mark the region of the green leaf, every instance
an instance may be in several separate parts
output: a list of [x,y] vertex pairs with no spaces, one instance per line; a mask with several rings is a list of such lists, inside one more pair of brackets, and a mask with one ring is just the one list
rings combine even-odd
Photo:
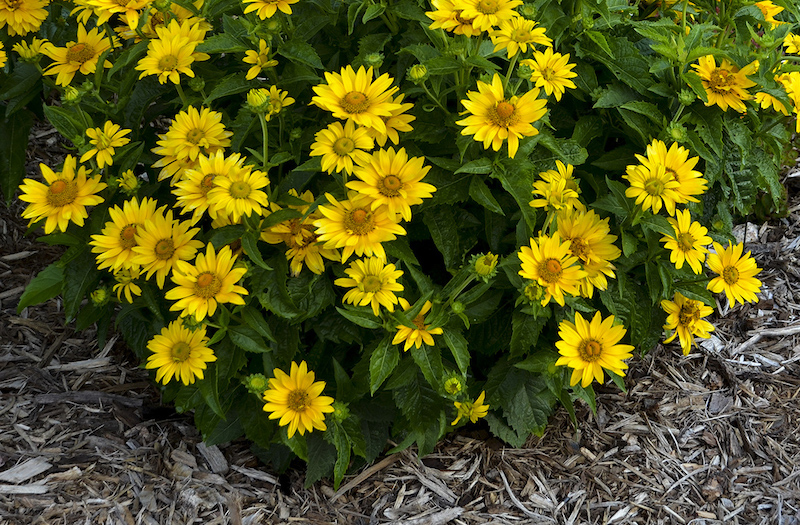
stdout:
[[334,422],[326,436],[332,436],[332,440],[337,452],[337,458],[334,467],[334,490],[338,489],[350,464],[351,450],[351,444],[347,433],[339,422]]
[[229,417],[227,420],[223,419],[217,419],[218,423],[210,432],[203,434],[203,441],[209,446],[217,444],[229,443],[241,436],[244,432],[241,422],[238,417]]
[[211,36],[206,39],[196,47],[196,52],[207,53],[209,54],[243,52],[249,50],[249,47],[236,38],[226,33],[220,33]]
[[455,174],[463,173],[476,174],[487,174],[492,172],[492,163],[490,159],[486,158],[480,158],[461,165],[455,172]]
[[466,339],[457,331],[449,329],[445,329],[443,332],[442,337],[450,350],[457,365],[462,374],[466,374],[469,366],[470,358],[470,354],[468,350],[468,344]]
[[226,419],[226,412],[221,405],[219,395],[219,389],[217,373],[217,364],[212,362],[207,365],[203,379],[198,379],[197,384],[198,388],[204,399],[208,407],[218,416],[223,419]]
[[259,85],[257,81],[247,80],[245,72],[241,72],[226,76],[216,83],[202,104],[206,106],[210,106],[212,101],[227,96],[245,92]]
[[425,210],[422,215],[423,221],[430,231],[431,236],[437,248],[444,258],[444,263],[447,268],[454,268],[458,266],[461,261],[461,257],[462,253],[459,244],[458,225],[453,214],[452,208],[447,206],[434,206]]
[[124,50],[114,61],[113,65],[107,74],[109,80],[114,76],[117,71],[126,70],[128,66],[138,61],[141,56],[146,52],[149,44],[148,40],[142,40],[142,41]]
[[88,250],[84,250],[81,254],[66,265],[64,272],[64,287],[62,293],[64,300],[64,305],[65,315],[67,322],[73,320],[78,313],[81,303],[88,293],[96,286],[100,279],[100,273],[96,268],[94,258]]
[[259,335],[272,342],[277,342],[273,336],[269,325],[254,304],[251,304],[250,307],[245,307],[240,313],[244,322]]
[[354,26],[358,16],[362,9],[366,8],[366,2],[355,2],[348,5],[347,15],[348,35],[352,34],[354,30]]
[[595,31],[590,30],[583,33],[587,36],[595,43],[605,52],[610,56],[614,56],[614,53],[610,47],[606,38],[601,32]]
[[384,5],[380,4],[373,4],[368,6],[362,18],[362,23],[366,24],[369,21],[379,17],[383,14],[386,9]]
[[18,62],[14,70],[8,78],[1,84],[3,88],[0,92],[0,100],[7,100],[24,95],[32,90],[42,76],[36,65]]
[[64,137],[72,141],[82,136],[85,130],[84,124],[77,119],[73,112],[62,107],[54,106],[43,106],[43,110],[46,118],[60,133]]
[[250,231],[244,234],[241,238],[243,249],[250,260],[258,266],[268,271],[273,269],[264,261],[257,242],[258,238],[258,233]]
[[437,388],[443,375],[443,367],[441,357],[441,353],[439,347],[429,347],[423,344],[418,348],[413,344],[409,351],[414,361],[423,373],[423,375],[432,387]]
[[[307,469],[305,480],[305,487],[308,488],[316,482],[325,477],[329,476],[332,472],[337,459],[337,451],[335,446],[328,443],[316,432],[312,432],[307,435],[306,439],[308,446]],[[291,438],[296,440],[300,436]]]
[[20,111],[4,122],[0,129],[0,191],[5,197],[7,203],[11,202],[25,175],[25,164],[29,133],[33,122],[32,114],[28,111]]
[[505,215],[504,211],[492,194],[486,183],[477,176],[473,176],[471,180],[469,189],[470,195],[478,204],[491,211],[500,215]]
[[394,370],[399,362],[399,353],[397,347],[391,344],[391,339],[387,337],[381,341],[373,352],[370,357],[370,389],[372,396]]
[[314,48],[306,42],[290,40],[280,45],[278,49],[278,53],[291,61],[300,63],[316,69],[325,69],[319,56]]
[[533,199],[532,195],[533,183],[538,172],[534,173],[535,170],[532,164],[528,162],[523,162],[521,167],[525,169],[510,169],[496,170],[493,174],[501,183],[503,187],[514,199],[517,203],[521,211],[526,225],[531,232],[536,231],[536,211],[528,204]]
[[218,252],[222,247],[240,239],[246,231],[245,225],[228,225],[213,230],[210,237],[208,238],[207,242],[212,244]]
[[347,307],[343,308],[335,307],[338,312],[344,317],[353,323],[364,328],[371,329],[381,328],[382,324],[380,318],[376,318],[374,314],[370,308],[366,307],[358,309],[354,307]]
[[269,351],[269,348],[258,333],[251,328],[243,326],[235,326],[231,327],[228,327],[228,336],[235,345],[246,351],[256,353],[264,353]]
[[32,305],[40,304],[60,294],[62,290],[64,278],[64,269],[56,263],[52,263],[36,275],[27,286],[20,299],[17,309],[18,315],[25,308]]
[[654,215],[651,213],[645,213],[639,217],[639,222],[644,227],[653,231],[666,235],[674,237],[675,235],[675,230],[665,217],[658,215]]
[[512,332],[510,350],[511,357],[515,357],[523,355],[529,352],[535,348],[542,330],[546,324],[549,317],[550,310],[546,309],[547,315],[533,317],[527,314],[515,311],[512,316]]

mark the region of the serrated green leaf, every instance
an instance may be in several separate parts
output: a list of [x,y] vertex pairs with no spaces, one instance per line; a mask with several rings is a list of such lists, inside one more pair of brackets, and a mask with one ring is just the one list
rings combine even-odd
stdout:
[[413,344],[409,351],[414,361],[423,373],[423,375],[432,387],[437,388],[443,375],[443,364],[442,366],[440,347],[429,347],[423,344],[418,348]]
[[281,44],[278,48],[278,53],[291,61],[300,63],[316,69],[324,69],[322,62],[314,47],[306,42],[290,40]]
[[0,127],[0,191],[4,196],[7,203],[11,202],[25,175],[25,165],[29,134],[33,121],[32,114],[28,111],[21,111],[16,113],[4,122]]
[[500,215],[505,215],[504,211],[492,194],[486,183],[477,176],[473,176],[471,180],[469,189],[470,195],[478,204],[491,211]]
[[56,263],[52,263],[36,275],[26,287],[17,306],[17,313],[21,313],[23,309],[29,306],[39,304],[59,295],[62,290],[64,278],[64,269]]
[[196,52],[212,54],[221,53],[225,53],[244,52],[250,49],[249,47],[236,38],[226,33],[219,33],[206,38],[203,42],[197,45]]
[[213,101],[226,96],[242,93],[260,85],[257,81],[246,80],[246,74],[243,72],[230,75],[223,78],[217,83],[213,87],[202,104],[209,107]]
[[258,266],[268,271],[273,269],[264,261],[260,249],[257,243],[258,237],[256,233],[251,231],[252,232],[246,232],[241,238],[243,248],[248,258]]
[[373,4],[368,6],[364,13],[362,17],[362,23],[366,24],[369,21],[379,17],[383,14],[386,9],[384,5],[380,4]]
[[451,207],[443,206],[435,206],[426,209],[422,215],[423,221],[428,228],[432,238],[437,248],[444,258],[444,263],[447,268],[453,268],[459,265],[462,253],[459,243],[458,226]]
[[391,339],[388,336],[381,341],[373,352],[370,357],[370,389],[372,396],[388,377],[392,374],[399,362],[399,353],[397,347],[391,344]]
[[353,307],[348,307],[342,308],[336,307],[338,313],[353,323],[364,328],[371,329],[376,329],[381,327],[382,325],[380,318],[376,318],[373,312],[369,308],[357,309]]
[[[328,443],[324,439],[319,433],[312,432],[307,435],[306,439],[308,447],[307,468],[305,480],[305,487],[309,487],[321,479],[328,476],[332,473],[337,457],[337,451],[335,446]],[[296,437],[291,439],[298,439]]]
[[227,329],[227,334],[231,341],[237,346],[248,352],[259,353],[264,353],[269,351],[269,347],[260,336],[257,331],[251,328],[243,326],[234,326]]
[[242,309],[240,313],[244,322],[259,335],[272,342],[276,342],[276,341],[272,334],[270,327],[259,310],[253,306]]
[[443,331],[442,338],[450,350],[457,365],[462,374],[466,373],[468,369],[470,360],[470,355],[468,349],[468,341],[458,332],[450,329],[446,329]]
[[59,132],[61,135],[70,140],[74,140],[82,136],[85,130],[84,124],[79,120],[73,112],[62,107],[54,106],[43,106],[43,110],[46,118]]
[[84,250],[80,255],[67,264],[64,270],[64,287],[62,291],[62,295],[64,300],[64,306],[65,316],[68,322],[74,319],[78,312],[81,303],[88,293],[94,289],[100,279],[100,273],[96,268],[94,258],[88,250]]

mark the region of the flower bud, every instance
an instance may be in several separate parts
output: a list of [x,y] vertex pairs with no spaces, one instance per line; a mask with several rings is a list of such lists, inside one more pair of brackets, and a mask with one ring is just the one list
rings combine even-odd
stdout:
[[141,184],[140,180],[135,175],[132,170],[125,170],[116,181],[121,191],[128,195],[132,195],[136,193]]
[[100,307],[104,305],[109,301],[110,297],[109,290],[105,287],[101,287],[90,293],[90,297],[92,304],[96,307]]
[[270,98],[269,90],[265,88],[258,88],[256,89],[251,89],[247,95],[247,104],[251,112],[255,114],[267,114],[270,110]]
[[62,95],[62,104],[67,105],[75,105],[79,103],[82,97],[82,92],[72,86],[66,86]]
[[679,100],[681,104],[685,106],[689,106],[696,100],[696,96],[694,92],[690,90],[686,89],[682,89],[679,94]]
[[164,13],[170,10],[172,4],[171,0],[154,0],[151,2],[151,6],[160,12]]
[[535,281],[530,281],[523,290],[523,294],[529,302],[534,303],[538,303],[542,298],[544,294],[544,288]]
[[300,139],[303,133],[303,129],[301,128],[293,128],[290,132],[290,139],[295,140]]
[[262,374],[253,374],[245,377],[242,381],[248,392],[260,396],[269,388],[268,379]]
[[463,379],[455,374],[453,374],[445,379],[443,387],[445,391],[448,395],[454,396],[462,392],[464,388]]
[[338,401],[334,401],[332,405],[333,410],[332,416],[335,420],[341,422],[347,419],[350,414],[349,409],[346,404]]
[[370,53],[364,58],[364,62],[367,67],[372,67],[376,69],[380,68],[383,63],[384,59],[384,55],[381,53]]
[[530,80],[533,73],[533,69],[529,65],[522,63],[517,69],[517,77],[524,80]]
[[461,314],[465,311],[465,306],[462,302],[458,301],[454,301],[451,306],[452,310],[455,314]]
[[669,135],[675,142],[682,143],[686,141],[687,137],[687,131],[685,127],[679,123],[672,122],[668,125],[667,130]]
[[479,278],[486,282],[496,275],[496,267],[499,261],[499,256],[490,252],[486,254],[480,254],[472,256],[470,263],[471,264],[471,268]]
[[428,72],[427,67],[421,64],[416,64],[410,68],[407,72],[407,79],[416,84],[419,84],[425,81],[429,76]]
[[518,7],[517,12],[523,17],[529,20],[534,20],[536,16],[536,9],[534,5],[526,3]]
[[188,84],[189,88],[196,92],[200,92],[204,89],[205,85],[204,80],[200,77],[194,77],[189,80]]

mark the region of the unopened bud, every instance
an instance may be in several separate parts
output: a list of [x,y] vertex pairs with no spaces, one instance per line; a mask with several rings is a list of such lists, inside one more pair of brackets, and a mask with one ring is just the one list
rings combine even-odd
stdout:
[[694,92],[690,90],[686,89],[682,89],[679,94],[679,101],[682,105],[686,106],[690,106],[696,100],[696,96]]
[[425,81],[429,76],[428,72],[427,67],[421,64],[416,64],[409,69],[407,73],[407,79],[416,84],[419,84]]
[[379,68],[383,63],[384,59],[384,55],[381,53],[370,53],[364,58],[364,62],[366,66],[375,68],[375,69]]
[[269,387],[268,379],[262,374],[253,374],[245,377],[242,381],[248,392],[261,396]]
[[200,92],[204,89],[205,85],[204,80],[200,77],[194,77],[189,80],[188,84],[189,88],[196,92]]

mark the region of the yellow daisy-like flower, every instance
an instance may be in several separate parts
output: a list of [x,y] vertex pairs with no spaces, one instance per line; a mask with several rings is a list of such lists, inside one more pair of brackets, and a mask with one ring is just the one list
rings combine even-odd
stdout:
[[148,342],[147,347],[153,354],[148,357],[145,368],[150,369],[156,369],[156,381],[165,384],[169,383],[173,377],[185,385],[193,384],[197,378],[202,380],[208,362],[217,361],[212,349],[207,346],[209,339],[206,335],[206,328],[202,326],[193,331],[183,326],[182,321],[178,320],[170,323],[168,327],[163,328],[160,334],[156,335]]
[[247,273],[247,268],[233,268],[236,259],[229,246],[223,246],[217,254],[210,242],[205,253],[198,253],[194,264],[179,260],[175,264],[171,279],[177,286],[165,293],[166,300],[177,300],[169,310],[181,310],[180,317],[194,316],[195,321],[199,322],[215,313],[218,303],[245,304],[241,296],[249,294],[246,289],[236,284]]
[[312,99],[312,103],[327,111],[330,111],[335,118],[352,120],[357,125],[375,129],[381,133],[386,133],[386,126],[382,117],[391,117],[393,111],[399,109],[401,105],[390,101],[391,97],[400,88],[391,86],[393,79],[386,72],[373,81],[373,68],[366,69],[362,66],[356,71],[349,65],[341,69],[341,73],[324,73],[327,84],[320,84],[312,88],[316,95]]
[[397,270],[395,264],[385,263],[383,259],[376,257],[371,257],[364,259],[354,260],[344,272],[348,277],[335,279],[334,284],[338,286],[350,288],[344,295],[343,302],[360,306],[370,305],[375,316],[379,316],[380,305],[384,307],[391,312],[395,311],[393,306],[399,302],[394,293],[404,289],[403,285],[396,282],[403,274],[402,270]]
[[708,267],[719,275],[708,282],[707,289],[714,293],[725,292],[731,307],[735,306],[736,302],[757,302],[757,294],[760,290],[762,282],[754,277],[761,272],[750,252],[742,256],[743,250],[743,243],[732,246],[730,242],[728,248],[723,248],[719,243],[713,242],[714,253],[710,253],[707,262]]
[[203,245],[202,241],[193,238],[201,230],[198,228],[190,228],[191,224],[187,221],[181,222],[173,219],[173,213],[170,209],[166,214],[156,213],[152,218],[136,229],[136,244],[132,249],[135,254],[131,262],[136,265],[141,265],[143,270],[147,272],[146,276],[147,280],[155,272],[158,287],[162,289],[167,275],[172,269],[177,260],[191,260]]
[[181,180],[175,183],[172,192],[177,198],[177,205],[182,208],[182,213],[192,212],[191,223],[196,224],[203,216],[209,207],[208,193],[217,186],[215,182],[218,178],[229,178],[233,175],[250,169],[243,166],[245,160],[240,154],[236,153],[226,156],[225,152],[221,149],[208,156],[200,155],[196,167],[184,171]]
[[478,419],[487,416],[490,405],[484,404],[485,396],[485,391],[482,391],[475,401],[453,402],[457,412],[457,417],[450,425],[455,426],[462,418],[469,419],[472,423],[476,423]]
[[703,261],[708,250],[704,247],[712,243],[712,239],[707,235],[708,230],[698,222],[691,220],[691,213],[687,210],[677,211],[675,219],[671,218],[667,219],[675,231],[675,236],[663,236],[660,241],[665,243],[665,248],[671,250],[670,261],[680,270],[683,266],[684,262],[688,263],[695,274],[701,274]]
[[785,52],[791,54],[796,54],[800,53],[800,36],[793,33],[788,33],[784,38],[783,45],[785,48]]
[[[423,343],[428,346],[433,347],[435,343],[432,336],[442,334],[443,330],[441,327],[433,328],[425,324],[425,316],[430,310],[433,304],[429,301],[426,301],[419,313],[413,320],[414,328],[403,325],[397,325],[397,332],[392,341],[393,345],[404,342],[404,351],[408,351],[413,346],[419,349]],[[401,297],[399,302],[405,312],[413,306],[405,299]]]
[[569,63],[570,54],[563,55],[555,52],[549,46],[544,52],[534,51],[532,59],[521,60],[520,65],[528,66],[532,72],[529,79],[537,87],[543,88],[548,96],[553,94],[556,100],[560,101],[567,88],[573,89],[577,86],[570,79],[578,76],[572,69],[577,65]]
[[289,375],[277,368],[273,370],[274,378],[269,379],[269,389],[263,393],[263,398],[266,403],[262,409],[266,412],[270,412],[269,419],[279,419],[279,426],[288,426],[288,437],[292,438],[296,431],[303,435],[316,429],[323,431],[327,429],[324,422],[325,414],[333,412],[333,398],[321,395],[325,387],[325,381],[315,381],[315,373],[308,371],[306,362],[302,361],[299,365],[292,361]]
[[292,15],[291,5],[296,3],[300,0],[243,0],[244,4],[248,4],[244,11],[245,14],[255,11],[258,17],[262,20],[273,17],[278,10],[279,10],[287,15]]
[[627,179],[630,185],[626,190],[626,196],[635,199],[636,205],[641,205],[643,210],[651,209],[654,214],[658,213],[663,205],[670,215],[675,215],[676,201],[680,198],[676,192],[680,184],[665,169],[664,165],[657,165],[653,171],[641,165],[627,166],[627,171],[623,178]]
[[48,13],[47,8],[50,0],[0,0],[0,29],[7,26],[8,36],[25,35],[30,32],[38,31],[42,23],[47,17]]
[[2,42],[0,42],[0,68],[1,68],[5,67],[7,60],[7,55],[4,49],[4,47]]
[[755,3],[755,5],[762,13],[766,22],[770,23],[770,24],[773,29],[778,25],[786,23],[775,19],[775,16],[784,10],[784,8],[776,5],[770,0],[763,0]]
[[23,41],[16,43],[12,46],[13,51],[15,51],[24,62],[37,62],[42,54],[42,47],[49,42],[45,39],[41,39],[36,37],[33,37],[30,43]]
[[30,203],[22,213],[22,217],[30,220],[31,224],[45,218],[44,232],[48,234],[56,230],[65,231],[70,220],[79,226],[84,226],[84,219],[88,217],[87,206],[93,206],[101,203],[105,200],[98,195],[107,185],[101,181],[99,176],[92,177],[83,165],[76,171],[77,162],[74,156],[68,154],[61,171],[54,172],[44,164],[39,165],[46,184],[30,179],[24,179],[20,189],[22,193],[20,200]]
[[[705,193],[708,183],[701,172],[694,169],[699,160],[698,156],[689,158],[690,151],[674,142],[667,150],[666,143],[655,138],[647,147],[645,156],[636,155],[636,157],[645,168],[651,171],[656,171],[658,166],[663,166],[667,175],[677,182],[678,186],[673,188],[673,198],[676,203],[683,204],[690,202],[700,202],[695,196]],[[666,202],[668,214],[674,215],[674,209]],[[628,166],[628,171],[634,168]]]
[[534,43],[552,48],[552,40],[545,33],[546,29],[542,27],[536,28],[537,23],[535,21],[526,19],[521,17],[514,17],[509,19],[501,21],[498,28],[492,29],[489,34],[492,41],[495,45],[494,51],[496,52],[502,49],[506,49],[509,58],[513,57],[519,52],[526,53],[529,46],[533,49]]
[[[137,229],[141,227],[149,220],[155,216],[157,203],[154,199],[144,198],[140,204],[135,197],[130,200],[124,202],[122,209],[115,205],[108,210],[111,220],[106,223],[100,234],[92,235],[89,243],[92,247],[92,252],[97,254],[96,257],[99,269],[109,268],[113,271],[133,266],[132,261],[135,255],[133,248],[136,244],[136,237]],[[164,213],[162,208],[158,213]]]
[[390,216],[399,221],[398,214],[405,221],[411,221],[411,206],[422,203],[422,198],[430,198],[437,189],[432,185],[421,182],[430,170],[430,166],[423,166],[424,157],[408,157],[404,148],[400,148],[396,153],[391,147],[387,150],[379,150],[368,157],[367,162],[354,168],[354,174],[359,180],[348,182],[347,187],[373,199],[371,206],[373,211],[386,204]]
[[90,128],[86,130],[86,134],[90,139],[90,143],[93,147],[81,156],[80,162],[85,162],[96,155],[98,167],[102,169],[106,166],[112,165],[113,157],[116,148],[126,145],[130,142],[130,138],[124,137],[132,131],[129,129],[122,129],[119,125],[115,124],[110,121],[105,121],[103,129],[97,128]]
[[538,174],[542,180],[534,182],[532,193],[542,198],[531,200],[528,205],[535,208],[540,207],[546,208],[548,211],[566,209],[574,209],[585,212],[586,206],[579,200],[580,189],[577,181],[574,177],[574,166],[556,160],[557,170],[547,170]]
[[[77,42],[68,42],[65,47],[57,47],[49,42],[42,46],[42,52],[54,61],[43,73],[49,75],[56,75],[56,85],[66,86],[70,84],[76,72],[86,75],[94,73],[97,67],[100,55],[113,47],[111,40],[103,35],[98,28],[94,28],[87,32],[84,24],[78,24]],[[102,67],[110,68],[112,64],[106,59]]]
[[234,223],[238,223],[242,217],[253,214],[262,215],[262,207],[268,207],[267,194],[261,189],[267,186],[270,182],[266,174],[258,170],[250,171],[250,167],[246,165],[245,169],[232,172],[226,177],[219,177],[214,179],[214,187],[207,193],[209,215],[215,217],[221,214],[230,216]]
[[694,335],[703,338],[708,338],[714,329],[713,325],[702,318],[712,314],[714,309],[699,301],[688,299],[677,291],[674,296],[674,301],[662,300],[661,304],[662,308],[668,315],[664,329],[670,331],[675,330],[663,343],[669,343],[678,337],[682,348],[683,355],[688,355],[694,342]]
[[405,235],[407,231],[389,216],[388,208],[384,207],[372,209],[370,196],[349,192],[347,201],[337,201],[330,193],[325,195],[331,205],[320,205],[317,210],[324,216],[314,222],[319,241],[325,242],[324,247],[328,249],[343,248],[341,260],[343,264],[354,253],[358,256],[366,255],[370,256],[374,255],[383,260],[387,259],[381,243],[396,239],[396,235]]
[[392,111],[389,117],[385,116],[381,117],[385,125],[385,132],[382,133],[374,128],[367,128],[369,135],[377,141],[378,146],[383,147],[386,143],[388,138],[396,146],[399,142],[399,132],[408,132],[413,130],[413,127],[409,124],[417,118],[413,115],[409,114],[405,112],[414,107],[412,103],[402,103],[405,95],[401,93],[395,98],[390,98],[390,102],[400,106]]
[[86,3],[92,8],[97,17],[96,26],[104,24],[115,14],[119,14],[121,19],[125,22],[130,30],[135,30],[138,25],[140,17],[140,12],[150,5],[150,0],[88,0]]
[[592,297],[595,286],[602,291],[608,288],[607,277],[615,278],[614,265],[610,262],[620,257],[621,251],[613,244],[618,237],[610,234],[610,229],[607,218],[603,219],[592,210],[585,212],[566,209],[557,215],[558,231],[563,240],[569,242],[569,252],[579,260],[587,274],[580,284],[580,291],[583,296]]
[[322,156],[321,163],[321,168],[329,174],[343,171],[349,175],[353,173],[354,163],[363,164],[370,162],[370,152],[374,147],[373,139],[369,135],[368,129],[362,127],[356,128],[353,121],[348,120],[343,127],[340,122],[335,122],[315,134],[316,141],[312,144],[311,156]]
[[775,111],[781,113],[786,116],[789,116],[789,112],[782,102],[775,97],[765,92],[757,92],[754,97],[755,102],[760,105],[761,108],[766,110],[771,108]]
[[571,387],[580,382],[582,387],[588,387],[595,378],[600,384],[604,383],[604,369],[623,377],[628,366],[623,360],[632,357],[633,346],[625,344],[618,344],[626,332],[624,326],[614,326],[614,315],[602,320],[601,312],[596,312],[591,321],[584,320],[580,313],[576,311],[574,324],[568,321],[562,321],[559,326],[559,336],[562,340],[555,342],[561,356],[556,362],[555,366],[567,366],[573,369],[570,381]]
[[539,89],[535,88],[520,97],[513,96],[509,100],[505,96],[501,77],[495,73],[491,85],[478,80],[478,92],[471,91],[467,92],[468,99],[460,101],[471,115],[466,118],[456,122],[465,127],[461,132],[462,135],[474,135],[474,140],[482,142],[485,149],[491,147],[497,152],[507,138],[509,157],[513,158],[517,152],[520,137],[538,135],[538,130],[531,124],[544,116],[546,112],[546,99],[538,99]]
[[265,40],[259,38],[259,50],[257,51],[249,50],[245,52],[245,56],[243,62],[247,64],[252,64],[246,75],[246,80],[251,80],[257,77],[262,70],[263,69],[276,66],[278,61],[270,58],[270,48]]
[[523,4],[522,0],[461,0],[457,2],[463,6],[462,17],[472,19],[474,28],[480,31],[487,31],[494,26],[499,26],[502,21],[509,20],[520,16],[513,9]]
[[111,290],[117,294],[117,297],[121,302],[123,294],[128,303],[133,303],[133,296],[140,296],[142,292],[140,287],[134,281],[139,278],[140,270],[139,266],[132,266],[129,268],[122,268],[114,271],[113,276],[116,281]]
[[564,292],[574,296],[579,295],[580,280],[588,274],[578,266],[578,258],[570,253],[570,241],[563,241],[557,231],[552,237],[541,234],[538,239],[530,238],[530,246],[523,246],[518,253],[521,264],[521,269],[518,273],[523,277],[536,282],[545,289],[545,295],[541,301],[542,306],[547,305],[552,298],[561,306],[565,305]]
[[424,13],[433,21],[428,28],[432,29],[436,29],[440,28],[455,34],[471,37],[482,32],[473,26],[474,18],[466,18],[462,15],[464,7],[463,0],[430,0],[434,11]]
[[698,59],[698,64],[692,64],[700,78],[708,99],[705,105],[710,106],[716,104],[726,112],[729,106],[736,111],[742,113],[746,112],[744,101],[753,97],[745,90],[757,84],[748,79],[747,75],[753,74],[758,68],[758,61],[755,61],[741,69],[730,63],[727,59],[723,59],[721,64],[717,67],[714,55],[707,55]]
[[192,78],[195,76],[190,66],[195,60],[193,56],[195,45],[185,38],[163,39],[158,38],[149,41],[146,56],[140,59],[134,69],[143,72],[139,75],[140,79],[150,75],[156,75],[160,84],[164,84],[168,81],[174,84],[180,84],[180,73]]
[[279,90],[276,86],[271,86],[269,90],[269,96],[268,111],[265,116],[266,120],[268,121],[275,115],[279,114],[283,108],[294,103],[295,99],[288,96],[288,92]]

